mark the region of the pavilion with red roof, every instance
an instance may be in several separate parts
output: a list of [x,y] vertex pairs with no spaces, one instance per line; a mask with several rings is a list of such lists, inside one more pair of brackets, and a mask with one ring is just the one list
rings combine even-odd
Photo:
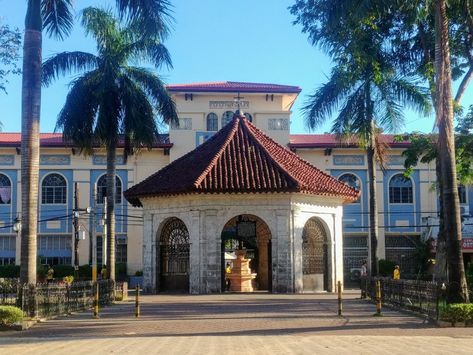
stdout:
[[247,120],[238,110],[232,121],[204,143],[126,191],[124,195],[131,204],[144,209],[144,286],[151,291],[181,291],[199,294],[225,291],[225,263],[229,262],[225,247],[233,242],[246,249],[252,271],[257,275],[253,285],[256,289],[279,293],[296,293],[310,291],[335,290],[336,281],[343,280],[342,241],[342,206],[357,200],[359,192],[318,169],[269,137]]

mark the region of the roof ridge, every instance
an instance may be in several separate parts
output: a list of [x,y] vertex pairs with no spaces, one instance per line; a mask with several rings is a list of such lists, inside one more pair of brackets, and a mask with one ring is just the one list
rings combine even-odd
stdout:
[[232,128],[226,138],[224,142],[214,157],[211,161],[207,166],[207,168],[203,170],[201,174],[199,175],[194,183],[194,187],[196,188],[200,185],[207,175],[217,163],[228,145],[231,141],[235,134],[238,130],[238,120],[236,116],[232,121],[231,124],[232,124]]
[[[270,152],[265,149],[261,149],[262,153],[272,162],[279,168],[280,172],[291,180],[296,184],[296,187],[301,187],[300,181],[293,176],[270,154]],[[268,136],[261,130],[254,125],[246,119],[243,121],[243,125],[250,134],[253,140],[258,143],[259,146],[262,146],[262,143],[255,136],[253,130],[262,135],[264,138],[269,139],[272,144],[277,144],[273,139]]]

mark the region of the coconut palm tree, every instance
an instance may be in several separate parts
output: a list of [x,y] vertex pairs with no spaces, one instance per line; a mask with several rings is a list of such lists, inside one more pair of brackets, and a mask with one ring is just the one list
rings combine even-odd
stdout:
[[[42,33],[45,28],[47,35],[62,39],[68,35],[73,26],[73,0],[28,0],[25,21],[25,28],[23,52],[22,105],[21,185],[22,197],[21,267],[20,278],[22,283],[36,284],[36,254],[38,199],[39,151],[39,123],[40,119],[42,63]],[[168,33],[168,26],[170,18],[170,3],[166,0],[115,0],[118,13],[121,17],[140,32],[144,36],[155,36],[163,39]]]
[[435,66],[436,122],[439,132],[438,142],[439,162],[439,167],[441,175],[443,214],[443,231],[447,235],[446,242],[449,286],[447,290],[447,301],[451,303],[462,302],[468,302],[469,298],[463,262],[461,243],[461,220],[455,160],[455,142],[453,122],[453,102],[451,82],[452,78],[449,42],[449,27],[446,0],[435,0]]
[[355,142],[366,150],[368,168],[370,236],[369,244],[371,264],[370,268],[371,274],[376,275],[378,271],[377,255],[378,227],[376,189],[376,174],[377,162],[383,168],[385,155],[386,145],[380,138],[380,130],[394,131],[401,126],[404,118],[401,108],[405,104],[424,112],[429,110],[429,99],[426,91],[420,88],[413,82],[406,78],[398,77],[392,69],[384,68],[379,71],[370,69],[371,63],[360,71],[359,62],[355,65],[349,65],[344,68],[339,66],[334,69],[328,82],[319,87],[314,94],[310,96],[304,108],[306,125],[311,129],[317,129],[338,110],[333,122],[332,131],[338,135],[342,142]]
[[332,59],[334,67],[327,83],[322,85],[311,95],[303,108],[307,127],[312,130],[319,127],[335,114],[332,129],[343,140],[354,138],[358,144],[366,150],[368,167],[369,197],[370,240],[369,244],[371,265],[369,265],[371,274],[376,275],[378,271],[377,254],[378,226],[376,192],[376,172],[377,162],[383,168],[385,145],[379,138],[380,130],[395,131],[401,128],[404,118],[402,110],[405,104],[426,114],[430,107],[427,91],[408,75],[399,73],[397,59],[386,40],[398,19],[394,16],[379,17],[370,2],[307,1],[301,0],[291,7],[291,11],[296,17],[295,23],[302,25],[302,31],[308,34],[310,42],[321,47]]
[[59,114],[56,127],[63,131],[64,139],[81,148],[83,152],[90,153],[97,144],[105,146],[107,155],[107,270],[111,279],[115,279],[115,217],[114,212],[116,183],[116,149],[121,136],[124,140],[124,159],[141,147],[151,147],[156,140],[158,131],[157,114],[161,116],[164,122],[178,122],[175,106],[159,76],[150,70],[130,65],[130,61],[140,59],[148,60],[156,66],[171,65],[169,53],[157,37],[142,38],[133,25],[121,25],[110,11],[94,8],[86,8],[82,15],[82,23],[87,34],[94,38],[97,44],[97,54],[74,52],[59,53],[43,63],[43,81],[46,86],[60,75],[72,73],[82,73],[73,82],[64,106]]

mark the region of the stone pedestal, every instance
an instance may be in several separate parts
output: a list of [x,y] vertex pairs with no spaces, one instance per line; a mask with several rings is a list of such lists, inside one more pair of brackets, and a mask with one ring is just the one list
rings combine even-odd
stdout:
[[239,250],[235,251],[237,258],[233,263],[232,272],[226,276],[230,281],[230,292],[253,292],[252,280],[256,278],[256,273],[252,274],[249,265],[250,259],[245,259],[246,250]]

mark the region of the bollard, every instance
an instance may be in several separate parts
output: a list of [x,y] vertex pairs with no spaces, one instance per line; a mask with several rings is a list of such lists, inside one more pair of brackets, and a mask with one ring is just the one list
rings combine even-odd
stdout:
[[138,318],[140,317],[140,313],[139,296],[139,285],[136,286],[135,303],[135,317]]
[[93,317],[96,319],[100,318],[99,317],[99,286],[98,282],[95,282],[95,287],[94,304],[94,312]]
[[342,316],[342,286],[341,281],[338,281],[338,316]]
[[375,316],[381,316],[381,306],[382,308],[381,299],[381,283],[378,279],[378,281],[376,281],[376,312]]

